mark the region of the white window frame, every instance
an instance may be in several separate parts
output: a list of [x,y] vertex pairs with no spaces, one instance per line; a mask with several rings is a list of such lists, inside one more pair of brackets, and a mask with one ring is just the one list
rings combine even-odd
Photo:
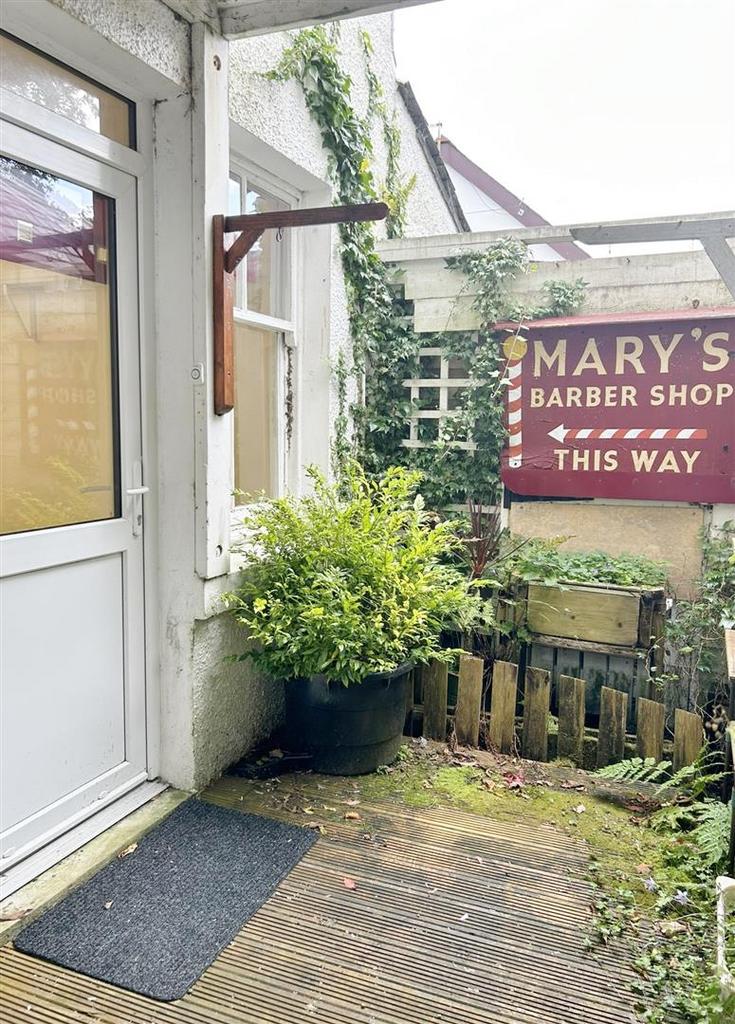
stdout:
[[[273,494],[278,497],[285,493],[289,480],[289,453],[294,441],[292,436],[290,444],[287,438],[285,379],[288,359],[295,361],[297,344],[298,302],[296,283],[298,278],[296,259],[297,249],[294,231],[288,231],[281,243],[288,246],[286,261],[288,268],[285,299],[290,313],[289,319],[276,317],[245,308],[236,304],[233,312],[234,324],[267,331],[275,335],[276,353],[276,392],[274,398],[274,416],[270,427],[276,434],[275,462],[276,466],[276,478],[272,483]],[[238,178],[241,183],[241,210],[248,186],[258,187],[294,209],[301,205],[302,193],[261,168],[238,157],[232,157],[229,176]],[[241,525],[241,511],[248,503],[239,504],[233,493],[232,526],[236,532]],[[235,448],[233,432],[232,459],[232,479],[235,479],[234,452]],[[236,291],[236,303],[243,293],[239,285]],[[242,273],[246,273],[247,258],[241,263]]]

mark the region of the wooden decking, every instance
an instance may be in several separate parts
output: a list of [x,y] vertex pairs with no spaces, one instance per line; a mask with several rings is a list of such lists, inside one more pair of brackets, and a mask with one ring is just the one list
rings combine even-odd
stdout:
[[182,1001],[164,1005],[33,959],[7,947],[0,954],[0,1019],[9,1024],[286,1024],[313,1020],[325,1024],[633,1024],[628,968],[619,952],[587,953],[583,944],[592,891],[585,877],[587,862],[583,848],[551,826],[494,820],[446,808],[410,809],[388,800],[354,806],[355,782],[329,783],[314,776],[298,776],[267,785],[226,778],[206,792],[205,798],[224,805],[302,822],[321,822],[321,839]]

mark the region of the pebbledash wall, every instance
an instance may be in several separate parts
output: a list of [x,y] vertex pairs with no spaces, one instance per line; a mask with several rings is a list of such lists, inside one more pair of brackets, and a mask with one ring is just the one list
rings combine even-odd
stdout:
[[[326,155],[316,126],[308,114],[298,82],[269,82],[261,74],[275,66],[293,33],[280,32],[232,42],[230,46],[229,102],[232,152],[303,192],[303,205],[329,205],[332,201]],[[273,730],[282,712],[282,687],[259,676],[248,663],[225,664],[224,655],[243,649],[243,637],[229,618],[217,613],[216,598],[208,610],[215,614],[195,621],[192,640],[193,688],[194,785],[203,784]],[[330,365],[339,350],[350,344],[347,305],[336,230],[322,229],[297,239],[297,267],[310,278],[300,284],[302,297],[299,381],[296,398],[296,457],[290,484],[295,491],[303,485],[303,467],[312,463],[328,468],[330,435],[337,408]],[[392,40],[392,17],[388,14],[341,22],[338,38],[342,66],[352,79],[354,107],[361,115],[367,112],[368,88],[361,32],[368,30],[375,50],[370,62],[382,85],[389,109],[395,108],[402,135],[401,169],[418,177],[408,201],[406,236],[439,234],[457,230],[420,148],[414,126],[397,91]],[[386,151],[380,121],[373,119],[374,171],[378,180],[385,175]],[[312,296],[322,293],[322,299],[304,309]],[[375,232],[384,238],[384,224],[378,224]]]
[[[200,787],[269,734],[282,714],[283,688],[257,674],[248,663],[229,663],[226,656],[244,650],[244,638],[223,611],[222,597],[238,580],[231,551],[232,416],[215,417],[211,397],[211,216],[226,211],[231,157],[288,185],[304,206],[332,203],[326,153],[297,83],[271,83],[261,76],[277,62],[293,34],[281,31],[229,43],[203,24],[189,24],[160,0],[7,0],[3,14],[8,31],[137,102],[140,151],[146,162],[139,181],[141,331],[144,372],[145,481],[151,489],[145,508],[149,772],[185,789]],[[328,469],[330,433],[336,410],[329,363],[348,340],[348,315],[335,228],[299,230],[295,244],[297,323],[294,443],[287,474],[292,491],[304,487],[304,466],[314,463]],[[367,110],[368,88],[361,30],[366,28],[374,42],[372,65],[382,84],[389,109],[396,108],[402,132],[402,169],[418,178],[408,204],[407,235],[424,236],[458,230],[416,138],[415,129],[396,87],[390,14],[341,22],[338,37],[344,67],[353,80],[353,100],[360,114]],[[378,180],[385,176],[385,147],[379,118],[373,119],[374,169]],[[192,379],[193,366],[203,370],[199,383]]]
[[[508,526],[515,532],[524,536],[571,537],[565,546],[575,550],[603,549],[612,554],[635,551],[669,563],[672,580],[680,597],[689,597],[701,567],[701,529],[709,524],[716,526],[735,517],[735,504],[704,505],[691,501],[642,501],[615,499],[559,500],[512,501],[508,510]],[[587,283],[585,299],[578,315],[582,324],[586,315],[677,311],[693,317],[709,309],[725,308],[735,317],[735,303],[707,256],[701,251],[591,259],[584,262],[539,262],[533,272],[519,278],[512,289],[520,301],[530,307],[541,304],[543,283],[550,280],[571,282],[581,276]],[[444,258],[463,252],[481,250],[508,233],[531,244],[544,235],[559,234],[559,229],[548,228],[385,241],[379,246],[383,260],[395,268],[397,279],[404,285],[406,298],[414,303],[414,329],[421,334],[478,328],[480,319],[473,308],[474,290],[463,275],[447,269]]]

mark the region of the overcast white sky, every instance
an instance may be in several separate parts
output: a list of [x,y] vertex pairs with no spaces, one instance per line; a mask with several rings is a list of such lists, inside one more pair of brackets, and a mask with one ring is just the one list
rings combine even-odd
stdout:
[[735,0],[442,0],[395,14],[395,45],[399,77],[410,81],[429,123],[442,122],[442,132],[478,164],[554,224],[735,209]]

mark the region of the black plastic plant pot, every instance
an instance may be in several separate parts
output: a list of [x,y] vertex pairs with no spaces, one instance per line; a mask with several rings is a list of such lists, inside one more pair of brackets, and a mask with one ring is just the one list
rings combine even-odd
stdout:
[[290,681],[286,686],[287,731],[292,748],[311,752],[313,770],[328,774],[356,775],[369,773],[394,760],[401,745],[406,712],[407,687],[412,664],[406,663],[392,671],[369,675],[359,684],[345,686],[339,682],[328,682],[321,676]]

